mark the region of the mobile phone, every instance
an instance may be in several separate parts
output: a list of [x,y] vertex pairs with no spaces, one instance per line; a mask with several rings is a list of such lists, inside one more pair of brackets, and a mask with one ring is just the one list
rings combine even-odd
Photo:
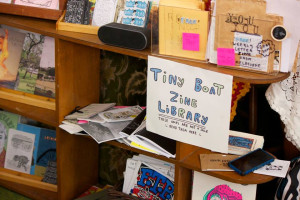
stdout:
[[267,152],[260,148],[257,149],[242,156],[233,160],[228,162],[228,166],[238,173],[243,176],[244,175],[248,174],[253,171],[266,165],[274,161],[274,156],[273,156]]

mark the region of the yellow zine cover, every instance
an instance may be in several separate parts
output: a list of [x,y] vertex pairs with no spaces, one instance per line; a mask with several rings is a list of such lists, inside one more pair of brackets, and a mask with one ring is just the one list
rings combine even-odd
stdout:
[[183,57],[201,60],[205,60],[206,47],[207,43],[208,29],[208,11],[204,11],[200,9],[190,9],[170,6],[160,5],[159,8],[159,53],[162,54]]

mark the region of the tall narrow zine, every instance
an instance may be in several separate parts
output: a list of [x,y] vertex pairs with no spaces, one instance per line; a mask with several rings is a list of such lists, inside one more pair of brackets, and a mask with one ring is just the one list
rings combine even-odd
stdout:
[[45,36],[41,35],[42,34],[32,33],[28,32],[26,35],[23,46],[20,63],[19,65],[18,76],[18,80],[15,87],[16,89],[17,90],[33,94],[34,92],[40,66],[41,57],[43,49],[43,45]]
[[4,28],[6,29],[0,27],[0,86],[12,89],[14,89],[17,76],[22,49],[25,37],[25,33],[22,33],[18,31],[7,28]]

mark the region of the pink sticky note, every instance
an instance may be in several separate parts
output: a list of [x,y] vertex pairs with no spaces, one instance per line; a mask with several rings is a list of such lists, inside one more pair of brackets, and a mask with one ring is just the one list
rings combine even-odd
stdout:
[[199,34],[193,33],[182,33],[182,46],[183,44],[182,49],[184,50],[195,51],[199,51],[199,49],[200,39]]
[[235,66],[235,53],[233,48],[218,48],[217,51],[217,63],[218,65],[229,66]]

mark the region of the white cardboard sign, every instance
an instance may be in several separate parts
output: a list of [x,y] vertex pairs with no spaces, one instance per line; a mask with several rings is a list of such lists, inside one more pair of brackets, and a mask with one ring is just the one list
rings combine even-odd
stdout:
[[228,143],[231,105],[232,85],[232,76],[215,72],[155,57],[149,56],[148,61],[147,94],[147,115],[146,126],[147,130],[172,139],[216,151],[220,152],[227,153],[228,149]]

